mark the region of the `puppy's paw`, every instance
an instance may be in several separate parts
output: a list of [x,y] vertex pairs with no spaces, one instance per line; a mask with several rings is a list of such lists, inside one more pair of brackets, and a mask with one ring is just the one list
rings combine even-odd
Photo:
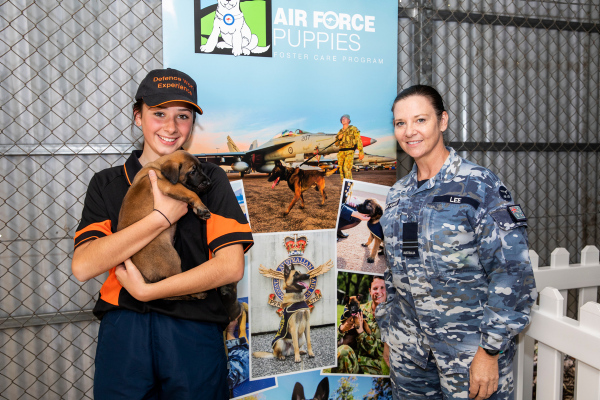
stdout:
[[301,210],[302,209],[305,209],[305,206],[304,205],[300,205]]
[[195,208],[194,210],[197,216],[200,218],[205,220],[210,218],[211,216],[211,215],[210,211],[206,208]]
[[366,243],[361,244],[362,247],[368,247],[368,244]]
[[281,355],[277,358],[282,361],[285,360],[285,356]]
[[222,42],[218,42],[216,46],[216,47],[220,49],[230,48],[232,47],[225,42],[223,40]]
[[239,48],[233,48],[232,52],[235,57],[236,55],[236,57],[242,54],[242,50],[241,48],[237,49]]
[[295,355],[295,360],[293,360],[297,363],[300,363],[301,362],[301,358],[299,354],[296,356]]
[[250,53],[251,53],[249,49],[245,48],[242,48],[242,53],[245,55],[250,55]]
[[190,296],[196,299],[197,299],[201,300],[206,298],[207,297],[207,293],[203,292],[199,292],[201,293],[191,294]]
[[368,257],[367,259],[367,263],[374,263],[374,258]]
[[300,355],[305,355],[308,353],[306,351],[302,350],[299,351]]
[[308,352],[308,354],[310,358],[314,358],[315,356],[313,351],[312,350]]

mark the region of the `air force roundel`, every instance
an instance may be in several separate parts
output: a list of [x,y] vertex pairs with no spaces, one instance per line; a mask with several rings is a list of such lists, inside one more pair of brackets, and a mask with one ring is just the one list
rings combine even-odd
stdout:
[[232,25],[235,21],[235,19],[233,15],[231,14],[227,14],[223,16],[223,20],[226,25]]

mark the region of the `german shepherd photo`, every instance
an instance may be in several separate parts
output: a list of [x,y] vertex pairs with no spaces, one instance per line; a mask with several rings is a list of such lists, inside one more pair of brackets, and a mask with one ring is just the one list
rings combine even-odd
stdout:
[[294,196],[283,216],[288,215],[291,210],[299,199],[300,201],[300,208],[304,209],[305,205],[302,193],[312,187],[321,194],[321,206],[323,206],[327,197],[325,190],[325,178],[332,175],[336,172],[337,167],[328,171],[308,170],[303,170],[298,167],[294,168],[286,167],[279,161],[277,161],[267,180],[273,183],[271,189],[275,188],[281,180],[287,181],[289,189],[294,192]]
[[[279,330],[273,343],[273,352],[265,352],[257,351],[252,354],[257,358],[270,358],[274,357],[284,361],[286,356],[294,355],[294,362],[301,362],[300,354],[308,354],[309,357],[314,357],[310,336],[310,310],[305,301],[303,293],[308,286],[303,282],[311,278],[308,274],[297,271],[293,265],[284,267],[284,281],[282,287],[285,293],[281,306],[284,314]],[[306,343],[307,351],[299,350]]]
[[379,222],[383,214],[383,209],[390,187],[352,180],[345,180],[338,215],[337,265],[339,270],[361,272],[373,274],[384,274],[386,267],[384,252],[384,244],[383,230]]
[[[256,316],[250,320],[251,379],[267,377],[293,372],[313,370],[335,365],[337,341],[336,332],[336,280],[333,261],[335,257],[335,231],[306,231],[295,233],[258,234],[254,236],[255,242],[253,250],[249,255],[248,260],[250,275],[250,314]],[[297,237],[298,243],[306,244],[303,249],[290,254],[283,243],[291,237]]]

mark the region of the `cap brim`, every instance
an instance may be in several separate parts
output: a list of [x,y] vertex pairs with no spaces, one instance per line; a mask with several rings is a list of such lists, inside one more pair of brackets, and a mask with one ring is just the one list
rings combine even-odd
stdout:
[[172,98],[168,100],[164,100],[164,96],[157,97],[151,96],[141,97],[145,104],[151,107],[155,107],[163,105],[172,102],[182,102],[190,104],[195,111],[202,115],[203,113],[202,109],[196,104],[186,99],[182,99]]

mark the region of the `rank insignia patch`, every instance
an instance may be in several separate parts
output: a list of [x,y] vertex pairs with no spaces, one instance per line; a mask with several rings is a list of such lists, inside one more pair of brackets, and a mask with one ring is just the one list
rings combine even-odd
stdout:
[[512,199],[511,195],[507,188],[503,186],[500,186],[499,190],[499,194],[501,198],[507,201],[511,201]]
[[507,207],[509,212],[513,219],[517,222],[522,222],[527,220],[527,219],[520,205],[512,205]]

